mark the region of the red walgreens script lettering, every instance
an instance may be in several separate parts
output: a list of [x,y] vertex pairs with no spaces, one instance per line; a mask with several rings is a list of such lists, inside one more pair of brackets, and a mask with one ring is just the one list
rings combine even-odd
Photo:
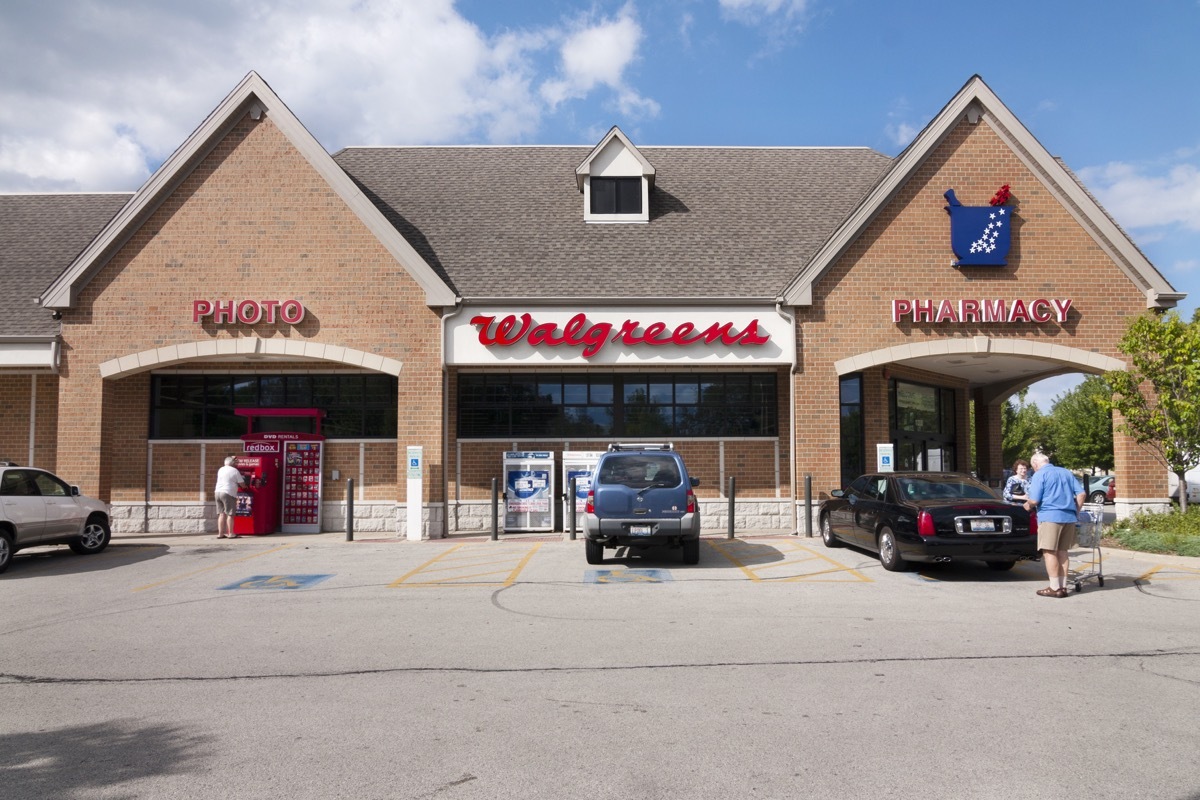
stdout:
[[511,314],[497,320],[495,316],[479,315],[472,318],[471,323],[479,328],[478,341],[485,346],[509,347],[525,340],[531,345],[583,347],[582,356],[587,359],[595,356],[609,342],[633,346],[685,346],[698,343],[732,345],[762,345],[769,341],[769,334],[760,333],[757,319],[753,320],[740,332],[733,328],[733,322],[714,323],[704,330],[697,330],[693,322],[684,322],[669,331],[665,322],[652,322],[638,333],[641,323],[637,320],[626,320],[614,334],[612,323],[598,322],[589,325],[583,312],[572,316],[560,332],[556,323],[542,323],[535,325],[529,312],[519,315]]

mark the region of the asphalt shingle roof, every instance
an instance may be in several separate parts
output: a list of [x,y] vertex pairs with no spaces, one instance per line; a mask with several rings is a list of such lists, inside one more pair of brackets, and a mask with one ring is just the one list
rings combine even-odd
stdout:
[[54,336],[60,327],[47,310],[35,304],[34,299],[66,269],[132,195],[122,194],[0,195],[0,336]]
[[588,224],[583,221],[583,200],[573,172],[592,150],[587,147],[466,147],[352,148],[336,153],[334,159],[361,187],[427,262],[464,298],[482,298],[773,298],[778,296],[892,162],[888,156],[863,148],[638,148],[657,171],[648,224]]

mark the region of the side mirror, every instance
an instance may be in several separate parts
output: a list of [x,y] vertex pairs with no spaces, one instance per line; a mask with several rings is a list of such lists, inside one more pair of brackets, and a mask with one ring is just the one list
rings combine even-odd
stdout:
[[79,487],[76,485],[71,485],[70,488],[72,496],[80,496],[81,493]]
[[689,477],[690,485],[693,487],[698,487],[700,484],[700,479],[693,477]]
[[835,489],[830,492],[831,496],[835,497],[840,498],[844,496],[844,491],[841,489]]

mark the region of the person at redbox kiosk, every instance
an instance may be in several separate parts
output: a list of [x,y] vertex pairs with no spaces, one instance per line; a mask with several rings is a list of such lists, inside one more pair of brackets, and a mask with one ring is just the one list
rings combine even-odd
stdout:
[[238,487],[246,482],[240,470],[233,466],[235,459],[232,455],[224,459],[224,465],[218,470],[214,495],[217,507],[218,538],[239,538],[233,531],[233,519],[237,504]]

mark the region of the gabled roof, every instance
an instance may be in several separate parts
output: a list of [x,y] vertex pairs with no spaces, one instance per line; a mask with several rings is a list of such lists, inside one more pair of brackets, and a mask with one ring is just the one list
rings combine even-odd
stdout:
[[642,167],[642,175],[648,179],[650,187],[654,187],[656,169],[617,126],[613,126],[609,131],[576,168],[577,188],[583,192],[585,178],[591,174],[592,163],[614,138],[619,140],[626,150],[638,160]]
[[94,239],[97,234],[132,197],[132,193],[107,193],[103,194],[40,194],[0,195],[0,337],[56,337],[61,325],[51,317],[51,312],[37,305],[39,294],[58,277],[64,268]]
[[256,119],[265,113],[283,134],[425,291],[427,304],[431,306],[454,305],[456,295],[344,172],[259,75],[251,71],[147,181],[90,244],[40,297],[42,305],[52,308],[65,308],[73,305],[80,291],[173,191],[247,113]]
[[785,291],[783,300],[786,305],[811,305],[812,287],[869,225],[921,165],[937,148],[957,125],[965,119],[972,123],[984,122],[1004,140],[1050,193],[1070,211],[1101,248],[1146,295],[1146,308],[1168,308],[1187,295],[1175,291],[1131,240],[1064,166],[1052,156],[976,74],[895,160],[891,168],[830,237]]
[[579,196],[571,173],[592,148],[582,147],[514,146],[347,148],[333,157],[365,190],[431,265],[445,272],[457,292],[471,302],[715,304],[733,302],[773,302],[891,163],[890,157],[866,148],[643,147],[642,152],[657,168],[657,186],[649,195],[649,225],[590,225],[581,220]]

